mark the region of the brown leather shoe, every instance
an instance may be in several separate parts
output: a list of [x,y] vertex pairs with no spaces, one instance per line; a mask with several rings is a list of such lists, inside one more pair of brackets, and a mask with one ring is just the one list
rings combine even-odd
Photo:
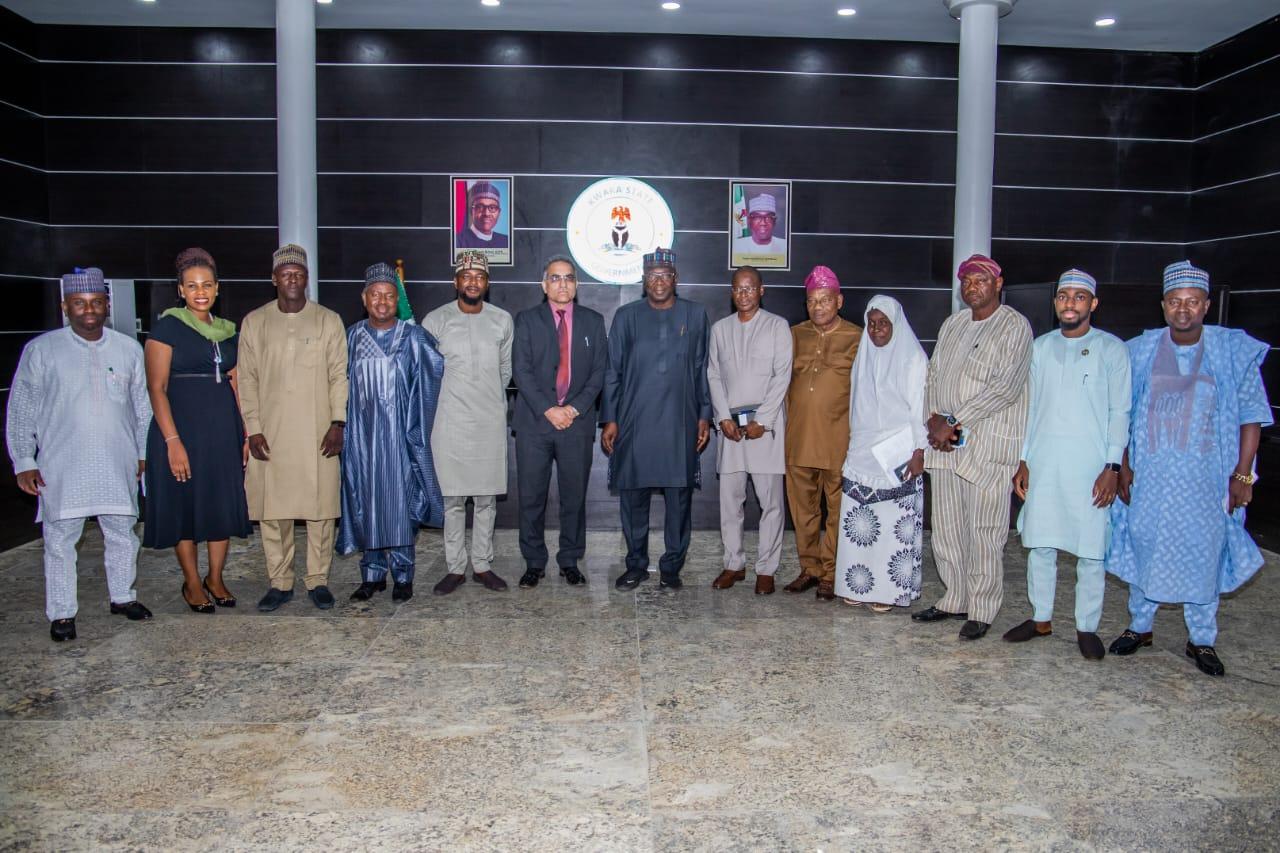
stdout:
[[1032,620],[1027,620],[1007,631],[1003,636],[1003,640],[1008,642],[1017,643],[1051,635],[1052,633],[1051,622],[1039,622]]
[[834,589],[834,581],[823,580],[818,583],[818,587],[815,596],[817,600],[824,601],[829,601],[834,600],[835,596]]
[[813,588],[819,584],[819,579],[803,572],[797,578],[784,587],[785,591],[793,593],[801,593]]
[[508,589],[507,583],[499,576],[491,570],[483,572],[473,572],[473,580],[480,583],[487,589],[494,591],[504,591]]
[[730,589],[736,582],[745,580],[746,574],[745,568],[735,571],[723,570],[712,583],[713,589]]
[[465,574],[460,574],[448,573],[434,586],[432,591],[434,595],[442,596],[454,592],[465,580]]
[[774,576],[757,575],[755,586],[755,595],[772,595],[775,591]]

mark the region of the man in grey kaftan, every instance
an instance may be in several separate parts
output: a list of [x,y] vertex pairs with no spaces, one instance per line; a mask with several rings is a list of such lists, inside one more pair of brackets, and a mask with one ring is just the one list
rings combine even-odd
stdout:
[[444,501],[444,543],[447,574],[432,591],[441,595],[453,592],[464,579],[468,558],[465,545],[466,503],[469,497],[475,503],[470,557],[474,579],[493,591],[507,589],[505,581],[492,571],[494,528],[497,496],[507,491],[507,424],[506,391],[512,372],[513,319],[508,312],[483,300],[489,286],[488,263],[483,254],[466,252],[459,256],[455,269],[457,298],[424,317],[422,327],[436,339],[439,350],[445,359],[445,369],[430,443]]

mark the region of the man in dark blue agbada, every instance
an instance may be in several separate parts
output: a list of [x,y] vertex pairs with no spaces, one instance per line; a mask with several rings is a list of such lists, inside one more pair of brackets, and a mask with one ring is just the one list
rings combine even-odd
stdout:
[[432,338],[422,327],[397,319],[398,292],[394,269],[382,262],[367,269],[362,299],[369,318],[353,325],[347,330],[349,393],[345,448],[342,454],[341,499],[342,514],[336,544],[339,554],[362,550],[360,585],[350,598],[365,601],[386,588],[386,574],[393,574],[393,601],[411,599],[415,565],[414,544],[418,527],[443,525],[443,502],[433,463],[430,439],[445,362]]
[[609,359],[602,398],[602,448],[610,457],[610,484],[619,491],[623,533],[627,543],[626,570],[614,584],[620,589],[632,589],[648,577],[649,500],[654,489],[662,491],[665,503],[665,551],[659,562],[660,587],[680,588],[679,576],[690,542],[692,492],[701,485],[699,454],[709,441],[712,406],[706,372],[709,324],[704,307],[676,296],[675,254],[669,249],[660,248],[644,257],[644,298],[617,310],[609,332]]

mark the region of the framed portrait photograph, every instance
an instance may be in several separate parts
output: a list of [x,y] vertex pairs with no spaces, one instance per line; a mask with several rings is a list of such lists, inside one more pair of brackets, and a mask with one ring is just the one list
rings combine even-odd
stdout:
[[728,263],[729,270],[748,264],[759,269],[790,270],[789,254],[791,182],[754,183],[730,180],[730,195]]
[[490,266],[513,266],[513,245],[511,223],[513,176],[471,177],[452,176],[451,180],[452,204],[451,255],[450,262],[454,262],[461,251],[477,251],[486,255]]

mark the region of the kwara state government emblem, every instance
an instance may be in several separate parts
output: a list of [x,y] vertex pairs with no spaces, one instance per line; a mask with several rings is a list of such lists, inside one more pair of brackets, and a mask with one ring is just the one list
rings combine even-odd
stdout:
[[669,206],[659,193],[647,183],[633,178],[608,178],[593,183],[580,194],[569,210],[566,231],[569,249],[579,268],[598,281],[613,284],[633,284],[641,281],[644,255],[659,247],[671,247],[674,237],[674,222]]

